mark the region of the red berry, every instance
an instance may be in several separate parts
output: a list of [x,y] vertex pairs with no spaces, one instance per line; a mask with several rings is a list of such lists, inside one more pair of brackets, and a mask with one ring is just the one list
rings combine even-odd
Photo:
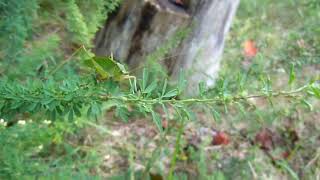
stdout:
[[256,46],[255,42],[252,40],[248,40],[244,42],[244,53],[246,57],[251,58],[255,57],[258,52],[258,48]]
[[286,151],[282,153],[282,157],[285,159],[288,159],[290,155],[290,152],[288,151]]
[[228,135],[225,133],[220,131],[213,137],[212,144],[213,145],[228,145],[230,143],[230,139]]

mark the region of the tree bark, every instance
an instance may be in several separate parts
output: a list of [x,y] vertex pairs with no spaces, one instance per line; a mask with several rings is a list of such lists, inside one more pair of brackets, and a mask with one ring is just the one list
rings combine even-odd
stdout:
[[223,50],[225,37],[230,27],[231,22],[240,0],[143,0],[125,0],[120,7],[107,21],[102,29],[97,34],[95,41],[95,53],[98,55],[108,55],[112,53],[120,61],[128,63],[130,67],[135,67],[144,62],[147,55],[155,51],[171,37],[172,37],[180,30],[184,28],[192,27],[191,33],[180,44],[176,49],[171,49],[166,56],[173,57],[168,60],[168,71],[171,72],[173,78],[175,78],[180,70],[183,69],[191,73],[189,77],[189,83],[190,87],[198,87],[194,86],[201,81],[205,81],[210,86],[214,84],[214,80],[218,73],[220,61]]

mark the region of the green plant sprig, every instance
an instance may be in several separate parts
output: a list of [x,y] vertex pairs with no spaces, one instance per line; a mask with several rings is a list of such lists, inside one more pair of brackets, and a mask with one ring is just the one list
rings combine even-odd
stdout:
[[[68,114],[68,119],[72,120],[74,115],[81,116],[81,108],[88,107],[88,114],[94,114],[96,117],[101,111],[101,104],[104,102],[113,102],[115,107],[126,107],[129,105],[139,105],[143,108],[145,112],[153,112],[154,106],[166,104],[171,106],[182,105],[182,106],[195,103],[208,104],[226,104],[256,98],[264,98],[279,97],[296,98],[311,95],[320,98],[320,89],[318,84],[314,83],[309,84],[290,91],[272,91],[264,92],[260,94],[243,96],[244,95],[239,95],[223,97],[219,96],[212,98],[201,98],[175,99],[179,95],[178,90],[172,90],[157,97],[150,97],[151,91],[146,95],[140,92],[129,93],[123,92],[111,93],[111,90],[106,88],[104,84],[81,83],[73,80],[68,81],[66,80],[61,84],[57,84],[50,82],[40,85],[31,84],[28,86],[19,84],[15,82],[11,83],[0,83],[0,115],[3,117],[9,114],[17,114],[28,113],[35,114],[41,112],[46,112],[53,118],[58,115],[63,116]],[[177,92],[177,93],[169,93],[171,92]]]
[[140,97],[132,98],[128,98],[124,96],[122,97],[116,97],[105,95],[107,96],[100,96],[101,100],[117,100],[122,101],[126,103],[139,103],[137,102],[145,103],[153,105],[158,104],[168,103],[169,104],[183,104],[188,103],[186,104],[195,103],[206,103],[210,104],[221,103],[228,101],[229,102],[236,102],[241,100],[245,100],[257,98],[279,97],[279,96],[291,98],[302,96],[298,94],[301,93],[305,91],[310,85],[306,85],[301,87],[294,90],[288,91],[281,91],[275,92],[271,91],[268,93],[254,95],[242,96],[236,95],[238,96],[229,97],[226,99],[220,98],[222,97],[210,98],[205,99],[207,98],[200,99],[196,98],[184,99],[164,99],[160,98],[150,99],[145,99]]

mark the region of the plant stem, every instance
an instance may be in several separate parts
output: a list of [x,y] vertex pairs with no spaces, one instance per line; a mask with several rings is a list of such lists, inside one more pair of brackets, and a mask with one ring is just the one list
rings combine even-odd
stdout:
[[102,96],[101,99],[104,100],[109,100],[111,99],[123,101],[128,103],[132,103],[141,102],[153,105],[153,104],[170,103],[168,104],[188,103],[218,103],[227,102],[225,101],[233,102],[241,100],[251,99],[258,98],[279,97],[279,96],[288,97],[292,97],[296,96],[295,94],[299,93],[305,90],[308,86],[307,85],[291,91],[287,91],[273,92],[261,94],[244,96],[235,96],[225,100],[221,97],[205,99],[197,99],[195,98],[178,100],[174,99],[158,99],[160,98],[152,99],[131,98],[122,97]]

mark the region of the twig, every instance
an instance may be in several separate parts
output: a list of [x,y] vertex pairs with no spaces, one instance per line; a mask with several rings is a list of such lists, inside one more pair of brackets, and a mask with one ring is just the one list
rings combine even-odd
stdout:
[[255,179],[258,179],[257,173],[255,171],[250,161],[249,160],[248,164],[253,175],[254,180]]
[[249,99],[258,98],[279,97],[277,96],[289,97],[293,97],[298,96],[294,94],[297,94],[305,90],[308,86],[307,85],[299,88],[295,90],[289,91],[272,92],[265,94],[261,94],[245,96],[238,96],[230,97],[229,99],[225,100],[218,97],[216,98],[202,99],[198,99],[194,98],[178,100],[176,99],[159,99],[161,98],[153,99],[149,99],[133,98],[119,97],[105,96],[101,96],[101,99],[105,100],[109,100],[111,99],[123,101],[128,103],[132,103],[141,102],[153,105],[154,104],[169,103],[173,104],[182,103],[222,103],[226,101],[233,102],[241,100],[245,100]]
[[308,163],[305,167],[304,169],[307,169],[319,159],[320,155],[320,151],[318,152],[317,152],[316,156],[308,162]]

